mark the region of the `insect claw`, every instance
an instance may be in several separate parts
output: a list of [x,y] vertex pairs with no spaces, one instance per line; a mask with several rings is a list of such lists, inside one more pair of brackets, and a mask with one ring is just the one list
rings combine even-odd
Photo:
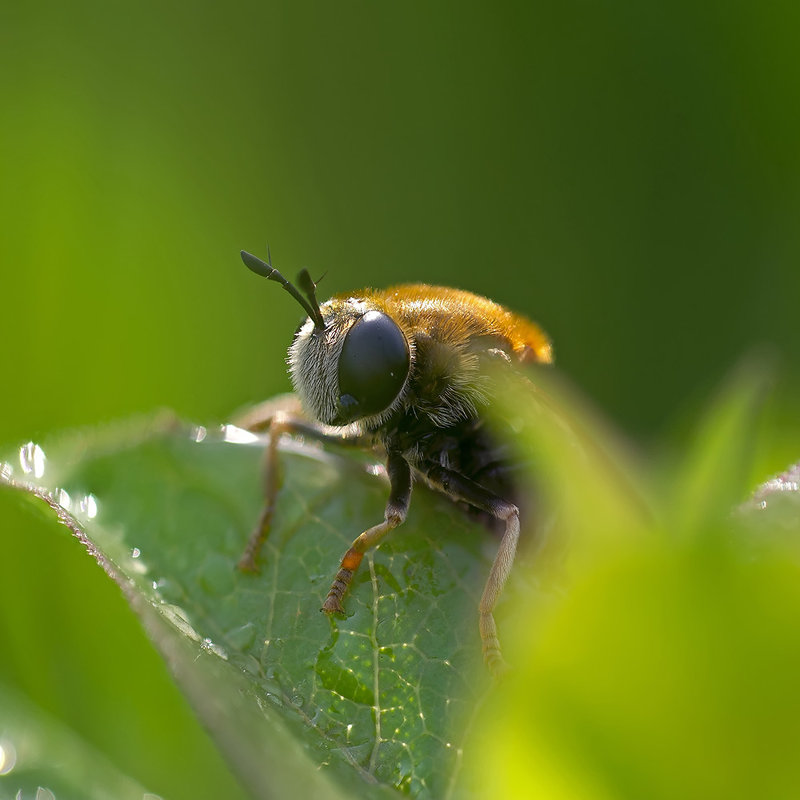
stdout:
[[499,652],[485,653],[484,659],[488,669],[491,674],[495,679],[500,680],[512,670]]
[[344,615],[345,613],[344,607],[338,597],[328,595],[320,610],[321,611],[329,615],[336,614],[340,614]]
[[253,553],[245,552],[240,559],[237,564],[238,569],[244,572],[251,573],[260,573],[260,568],[256,562]]

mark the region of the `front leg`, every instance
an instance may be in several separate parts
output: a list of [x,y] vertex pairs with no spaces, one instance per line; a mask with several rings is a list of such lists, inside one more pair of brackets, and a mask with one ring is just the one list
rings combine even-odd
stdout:
[[249,538],[244,551],[238,562],[238,568],[243,571],[255,573],[259,571],[257,559],[269,532],[276,503],[279,486],[279,447],[280,437],[285,433],[296,433],[298,428],[306,425],[305,421],[292,418],[279,413],[272,417],[268,424],[269,437],[264,456],[264,463],[262,468],[264,501],[258,521]]
[[378,544],[390,531],[404,522],[409,506],[411,491],[411,471],[407,461],[399,452],[390,452],[388,456],[387,471],[390,482],[390,495],[385,512],[385,518],[383,522],[367,530],[357,537],[342,559],[339,570],[323,605],[321,610],[328,614],[344,613],[342,599],[349,586],[365,552]]
[[269,532],[279,489],[279,444],[283,434],[294,435],[325,443],[363,447],[371,443],[369,439],[347,428],[338,429],[312,422],[302,415],[302,410],[298,399],[295,395],[287,394],[267,401],[239,416],[233,423],[252,432],[268,432],[269,438],[264,453],[264,461],[262,470],[264,502],[260,516],[238,563],[239,569],[246,572],[258,572],[258,557]]
[[429,462],[421,468],[431,484],[453,499],[463,501],[477,508],[488,512],[498,519],[504,520],[506,525],[497,554],[491,568],[479,605],[479,625],[484,659],[490,671],[497,676],[507,668],[502,655],[493,613],[513,564],[520,532],[519,512],[516,505],[499,497],[475,482],[434,462]]

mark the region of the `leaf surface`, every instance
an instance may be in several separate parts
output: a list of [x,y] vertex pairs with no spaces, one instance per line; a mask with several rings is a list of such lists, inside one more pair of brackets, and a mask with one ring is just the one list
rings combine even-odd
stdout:
[[282,482],[272,529],[263,550],[260,575],[246,575],[234,568],[260,510],[262,441],[232,442],[247,437],[232,427],[222,436],[164,419],[68,439],[44,449],[29,443],[2,465],[5,482],[45,500],[118,583],[240,779],[255,796],[339,797],[342,790],[378,797],[397,789],[416,797],[465,796],[458,783],[469,721],[490,685],[480,662],[476,608],[495,543],[448,502],[417,488],[408,522],[365,559],[345,600],[347,618],[331,620],[319,611],[343,552],[356,535],[381,519],[389,485],[363,459],[290,442],[282,453]]

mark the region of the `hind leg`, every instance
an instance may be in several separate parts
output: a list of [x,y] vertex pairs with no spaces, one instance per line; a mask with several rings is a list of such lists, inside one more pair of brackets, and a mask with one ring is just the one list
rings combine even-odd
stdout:
[[479,628],[484,659],[490,671],[497,676],[507,669],[502,654],[493,612],[512,568],[520,533],[519,511],[516,505],[499,497],[473,481],[460,474],[447,469],[434,462],[429,462],[424,469],[426,477],[432,485],[453,499],[463,501],[504,521],[505,529],[479,604]]

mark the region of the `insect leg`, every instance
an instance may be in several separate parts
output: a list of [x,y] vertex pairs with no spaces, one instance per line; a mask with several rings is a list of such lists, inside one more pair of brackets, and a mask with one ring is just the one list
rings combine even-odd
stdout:
[[232,421],[234,425],[254,433],[269,431],[274,418],[281,416],[285,418],[303,419],[303,414],[301,404],[297,395],[290,393],[285,393],[246,409],[237,414]]
[[279,485],[279,451],[278,447],[281,435],[285,433],[290,433],[296,430],[292,420],[277,413],[269,422],[269,439],[264,454],[264,461],[262,470],[263,478],[264,503],[257,523],[238,562],[239,569],[246,572],[258,572],[257,558],[269,532],[276,502]]
[[520,532],[519,512],[516,505],[499,497],[473,481],[458,473],[448,470],[432,461],[423,467],[426,477],[430,483],[452,498],[463,501],[504,521],[506,526],[479,604],[479,625],[484,659],[491,672],[496,675],[506,668],[502,655],[493,613],[513,564]]
[[279,396],[259,405],[237,418],[234,424],[254,432],[269,431],[269,440],[265,450],[262,470],[263,478],[264,504],[257,524],[238,563],[240,569],[247,572],[258,572],[257,557],[268,535],[279,489],[279,445],[282,434],[286,433],[324,442],[329,441],[341,445],[365,446],[365,437],[319,425],[302,416],[299,400],[295,395],[288,394]]
[[355,572],[360,564],[366,551],[375,546],[393,529],[404,522],[409,505],[411,492],[411,473],[409,465],[400,453],[390,452],[388,456],[387,471],[390,482],[390,495],[385,512],[385,518],[383,522],[367,530],[357,537],[342,559],[339,570],[324,602],[321,610],[329,614],[336,613],[344,613],[342,599],[350,584]]
[[313,421],[304,415],[299,399],[296,395],[290,393],[278,396],[247,410],[234,419],[233,424],[254,433],[270,432],[277,419],[285,428],[284,432],[322,442],[365,449],[375,445],[374,437],[356,432],[352,428],[344,427],[327,426]]

